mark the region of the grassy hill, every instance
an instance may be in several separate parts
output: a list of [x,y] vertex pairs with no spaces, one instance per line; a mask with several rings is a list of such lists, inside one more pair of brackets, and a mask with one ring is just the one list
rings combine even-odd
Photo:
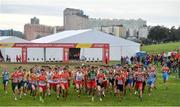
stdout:
[[142,46],[142,51],[145,51],[149,53],[162,53],[164,51],[165,52],[169,52],[170,51],[179,49],[180,51],[180,42],[175,42],[171,43],[165,43],[161,44],[149,45]]

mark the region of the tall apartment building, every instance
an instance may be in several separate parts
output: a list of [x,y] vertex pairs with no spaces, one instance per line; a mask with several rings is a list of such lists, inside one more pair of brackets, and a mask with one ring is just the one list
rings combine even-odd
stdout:
[[[145,37],[147,37],[148,31],[144,26],[146,26],[146,21],[141,19],[133,20],[135,19],[124,20],[126,19],[104,19],[98,18],[100,19],[94,18],[90,18],[86,15],[84,13],[82,10],[76,9],[66,8],[64,11],[64,29],[66,30],[70,30],[87,29],[95,29],[103,31],[104,29],[104,32],[109,33],[111,33],[117,36],[124,36],[124,33],[125,32],[126,32],[126,37],[129,30],[129,34],[128,36],[137,36],[136,32],[140,32],[140,36]],[[113,29],[115,29],[114,32],[112,32],[112,27],[114,27]],[[122,34],[120,34],[118,33],[121,31],[123,32]],[[117,26],[121,25],[124,27],[119,27]],[[103,27],[103,30],[101,29],[99,29]],[[125,31],[123,30],[127,30]]]
[[146,26],[142,26],[144,27],[141,27],[137,30],[139,31],[138,34],[139,34],[138,37],[141,38],[147,38],[147,37],[149,33],[150,28]]
[[24,31],[25,39],[30,40],[36,39],[41,37],[46,36],[53,33],[53,27],[51,26],[43,25],[39,24],[39,19],[35,17],[33,18],[31,18],[31,23],[29,24],[25,24],[24,27]]
[[39,19],[35,17],[31,18],[31,24],[39,24]]
[[83,29],[87,29],[88,27],[88,16],[84,14],[84,13],[83,11],[78,9],[74,9],[66,8],[64,11],[64,29],[67,30],[74,30]]
[[35,24],[25,24],[24,27],[24,31],[25,39],[30,40],[36,39],[41,37],[46,36],[53,33],[53,27],[45,25]]

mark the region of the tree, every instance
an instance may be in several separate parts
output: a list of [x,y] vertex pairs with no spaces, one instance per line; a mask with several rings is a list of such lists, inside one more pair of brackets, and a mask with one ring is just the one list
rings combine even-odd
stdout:
[[175,38],[178,40],[180,40],[180,25],[177,30],[176,28],[175,34]]
[[177,40],[176,35],[176,30],[174,25],[172,28],[171,26],[170,33],[170,34],[168,38],[169,41],[176,41]]
[[170,34],[169,28],[167,28],[163,26],[155,26],[151,28],[149,34],[148,35],[148,39],[158,42],[166,41],[168,39],[168,35]]

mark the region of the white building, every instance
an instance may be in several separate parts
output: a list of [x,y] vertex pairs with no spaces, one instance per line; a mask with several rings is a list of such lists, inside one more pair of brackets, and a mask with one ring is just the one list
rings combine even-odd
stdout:
[[138,34],[139,38],[147,38],[147,37],[149,33],[148,27],[142,27],[138,29],[139,31],[139,36]]

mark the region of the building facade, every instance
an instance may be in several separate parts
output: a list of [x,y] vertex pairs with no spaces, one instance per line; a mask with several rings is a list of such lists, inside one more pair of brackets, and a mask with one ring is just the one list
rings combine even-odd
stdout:
[[53,33],[53,27],[45,25],[35,24],[25,24],[24,27],[24,31],[25,39],[27,40],[31,40],[36,39],[41,37],[46,36]]
[[106,26],[96,27],[92,28],[106,33],[111,34],[118,37],[122,37],[125,38],[126,36],[126,31],[125,27],[124,27],[121,25],[117,25],[113,26]]
[[87,29],[88,27],[88,16],[85,15],[83,11],[78,9],[74,9],[66,8],[64,11],[64,30],[74,30],[83,29]]
[[[134,19],[125,20],[123,19],[108,19],[94,18],[90,18],[86,15],[84,13],[82,10],[76,9],[66,8],[64,11],[64,30],[70,30],[87,29],[95,29],[108,33],[121,37],[145,37],[146,39],[148,32],[148,31],[147,27],[145,27],[147,22],[144,20],[140,19],[140,18],[136,20]],[[120,25],[122,26],[119,26]]]
[[40,22],[38,18],[34,17],[35,18],[31,18],[31,23],[29,24],[25,24],[24,27],[24,31],[25,39],[30,40],[36,39],[42,37],[55,33],[60,32],[64,30],[64,27],[62,26],[49,26],[40,24]]
[[137,36],[140,38],[147,38],[147,37],[149,33],[149,27],[145,26],[143,27],[142,27],[137,30],[139,30],[139,34],[138,32],[139,35]]
[[39,24],[39,19],[35,17],[31,18],[31,24]]
[[0,36],[15,36],[21,38],[22,38],[23,35],[22,32],[13,30],[14,29],[11,29],[7,30],[0,30]]

